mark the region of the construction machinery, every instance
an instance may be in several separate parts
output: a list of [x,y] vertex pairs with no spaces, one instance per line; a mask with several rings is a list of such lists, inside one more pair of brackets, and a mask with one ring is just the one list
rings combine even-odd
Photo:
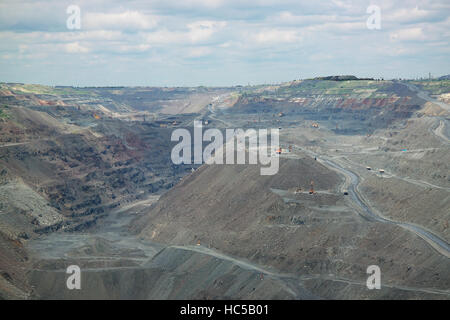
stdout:
[[314,188],[314,181],[311,181],[309,194],[314,194],[315,193]]

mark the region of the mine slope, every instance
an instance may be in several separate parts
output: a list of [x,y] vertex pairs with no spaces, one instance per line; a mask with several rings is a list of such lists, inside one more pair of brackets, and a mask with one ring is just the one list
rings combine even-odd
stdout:
[[[79,88],[13,84],[0,84],[0,297],[10,299],[99,299],[210,299],[233,298],[256,299],[375,299],[449,299],[450,282],[448,248],[450,237],[449,221],[450,160],[448,110],[442,97],[449,92],[446,79],[439,83],[333,79],[297,81],[271,86],[216,88]],[[172,165],[170,134],[176,128],[184,127],[192,130],[193,120],[208,120],[207,128],[281,128],[280,140],[283,150],[278,175],[261,177],[258,165]],[[65,270],[69,264],[78,264],[83,270],[82,291],[67,291]],[[380,266],[382,273],[382,290],[368,290],[366,268],[374,264]],[[315,194],[309,194],[310,182],[314,181]]]
[[[344,126],[352,126],[351,122],[338,123],[343,130],[332,130],[336,120],[318,107],[317,114],[302,119],[297,116],[309,108],[303,103],[298,106],[287,104],[285,96],[279,97],[279,92],[269,93],[280,99],[267,101],[266,92],[239,101],[225,114],[220,115],[224,121],[245,125],[235,113],[258,114],[252,124],[261,125],[274,123],[283,125],[282,146],[296,145],[292,154],[281,155],[287,160],[281,163],[280,171],[274,178],[259,176],[257,167],[204,166],[165,194],[147,215],[134,223],[135,229],[142,236],[153,241],[185,245],[199,243],[236,257],[252,261],[295,276],[300,283],[309,274],[314,280],[309,288],[313,294],[323,297],[357,298],[366,297],[429,298],[430,289],[446,300],[449,296],[449,220],[448,169],[449,147],[440,136],[447,120],[424,113],[425,102],[412,91],[408,91],[409,85],[395,82],[385,91],[400,90],[406,101],[417,101],[418,105],[406,107],[407,113],[399,113],[393,110],[394,120],[391,124],[387,121],[370,132],[359,130],[360,134],[349,135]],[[378,293],[364,291],[364,265],[370,265],[369,260],[379,265],[389,286]],[[388,194],[389,202],[394,208],[405,207],[401,216],[387,209],[380,192]],[[311,180],[315,181],[316,195],[295,192],[299,187],[307,191]],[[307,119],[319,121],[324,128],[312,129]],[[348,284],[359,285],[358,289],[342,286],[342,278]],[[390,168],[389,173],[378,174],[378,168]],[[283,114],[281,119],[274,121],[275,115],[281,109]],[[355,116],[353,112],[343,114],[343,118]],[[343,196],[343,190],[349,190],[350,198]],[[364,161],[374,169],[369,171],[365,168]],[[297,125],[292,125],[292,119],[298,119]],[[312,160],[312,156],[319,157],[319,161]],[[276,108],[265,110],[274,104]],[[409,190],[414,196],[403,191]],[[431,180],[428,172],[433,172]],[[409,119],[405,125],[403,119]]]

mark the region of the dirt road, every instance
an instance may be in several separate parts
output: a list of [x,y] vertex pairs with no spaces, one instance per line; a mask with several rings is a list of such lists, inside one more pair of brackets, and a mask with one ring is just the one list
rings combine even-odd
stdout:
[[444,240],[420,226],[413,224],[400,222],[388,219],[372,210],[367,204],[358,190],[358,186],[360,182],[359,176],[355,173],[347,169],[328,159],[321,159],[322,163],[327,164],[328,166],[336,169],[344,175],[350,178],[350,184],[348,188],[348,191],[355,203],[371,218],[378,222],[387,223],[399,226],[418,235],[433,247],[438,252],[448,258],[450,258],[450,245]]
[[440,120],[439,125],[436,129],[433,130],[433,132],[435,135],[439,137],[443,140],[448,143],[450,142],[449,138],[445,135],[445,126],[446,124],[444,120]]
[[397,82],[406,86],[412,91],[416,92],[418,97],[422,99],[428,101],[426,102],[431,102],[438,105],[442,108],[449,112],[450,112],[450,106],[447,104],[441,101],[439,101],[430,97],[428,92],[422,90],[416,86],[409,83],[401,82]]
[[31,142],[29,141],[27,142],[13,143],[3,144],[5,145],[0,145],[0,148],[7,147],[22,145],[28,144]]

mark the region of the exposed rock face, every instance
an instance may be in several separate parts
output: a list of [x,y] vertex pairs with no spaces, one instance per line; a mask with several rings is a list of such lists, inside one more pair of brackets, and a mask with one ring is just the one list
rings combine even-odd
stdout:
[[[190,170],[192,166],[174,166],[170,160],[171,143],[170,139],[171,129],[141,122],[135,123],[114,118],[94,119],[92,110],[82,109],[68,102],[58,102],[60,97],[52,95],[17,94],[18,85],[11,90],[1,90],[0,104],[6,115],[0,125],[0,234],[5,256],[0,257],[0,270],[16,270],[24,266],[22,261],[27,254],[23,246],[29,239],[56,231],[79,232],[94,227],[100,218],[104,218],[112,209],[144,197],[151,193],[161,193],[168,189]],[[5,296],[16,295],[25,296],[30,293],[30,287],[15,285],[24,281],[18,272],[7,272],[9,276],[1,280],[0,291],[5,287]],[[7,258],[6,252],[11,252],[16,258]],[[19,252],[15,246],[21,246]]]
[[[444,289],[450,285],[446,270],[450,267],[448,259],[429,249],[421,239],[397,227],[367,221],[355,213],[338,191],[339,178],[334,173],[306,157],[300,160],[288,160],[281,162],[279,173],[273,177],[260,176],[257,166],[204,166],[165,194],[146,216],[136,221],[133,226],[142,236],[153,241],[182,245],[192,245],[196,243],[219,250],[232,256],[249,260],[255,263],[274,268],[280,272],[292,274],[303,284],[309,283],[310,292],[315,295],[330,298],[342,297],[357,298],[361,292],[357,290],[347,292],[335,278],[364,287],[365,269],[369,264],[378,264],[383,271],[384,280],[396,279],[396,284],[400,286],[424,288],[430,287]],[[313,176],[317,193],[314,195],[293,192],[299,186],[306,190]],[[395,295],[399,287],[385,288],[379,297]],[[408,266],[414,266],[415,272],[403,273]],[[418,291],[416,297],[426,297],[427,293]],[[425,276],[426,270],[431,270],[435,277]],[[309,276],[316,280],[303,282]],[[319,275],[332,274],[331,279]],[[320,287],[316,281],[322,281]]]
[[37,289],[36,296],[42,299],[184,299],[292,299],[299,298],[310,299],[315,297],[302,287],[292,288],[283,281],[275,277],[267,276],[264,282],[261,278],[260,272],[243,267],[229,260],[219,259],[214,256],[195,251],[173,247],[164,249],[144,266],[138,266],[125,268],[83,269],[82,290],[69,291],[64,286],[66,279],[65,270],[55,271],[35,271],[31,274],[30,279]]
[[[407,86],[392,81],[335,79],[298,81],[274,86],[207,89],[163,88],[58,88],[13,84],[0,86],[0,298],[97,298],[178,299],[241,298],[245,299],[358,298],[448,298],[450,262],[416,235],[394,224],[383,224],[367,217],[343,192],[349,180],[311,154],[325,155],[346,163],[361,177],[360,190],[372,205],[388,217],[399,221],[418,224],[446,240],[449,236],[448,213],[448,125],[445,110],[431,103],[425,104]],[[258,165],[208,166],[175,165],[170,161],[171,133],[177,127],[191,128],[193,119],[204,118],[210,127],[249,127],[252,120],[256,127],[279,127],[283,131],[282,149],[296,151],[283,156],[278,175],[261,177]],[[66,291],[65,269],[69,263],[80,264],[84,271],[83,292]],[[366,287],[366,267],[375,264],[381,267],[384,289],[368,291]],[[236,90],[232,96],[209,98]],[[315,194],[307,193],[313,179]],[[377,175],[378,168],[384,168],[383,176]],[[439,86],[435,94],[444,94]],[[129,226],[130,218],[139,217]],[[367,172],[366,165],[375,169]]]
[[340,133],[355,134],[369,130],[372,131],[378,128],[386,128],[395,121],[409,118],[420,106],[423,101],[403,86],[398,84],[372,81],[346,81],[342,82],[307,80],[302,82],[295,82],[290,85],[282,86],[276,90],[245,94],[236,103],[231,111],[249,114],[254,113],[258,114],[282,112],[288,116],[301,116],[309,120],[330,120],[342,122],[347,122],[346,127],[355,127],[355,129]]

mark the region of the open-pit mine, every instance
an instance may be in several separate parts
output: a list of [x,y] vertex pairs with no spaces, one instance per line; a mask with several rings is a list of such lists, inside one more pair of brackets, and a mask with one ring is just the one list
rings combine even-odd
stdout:
[[[71,87],[0,83],[0,299],[450,299],[450,104],[450,79],[410,81],[328,77],[257,86],[173,88],[139,87]],[[217,129],[225,135],[226,129],[276,129],[279,133],[279,146],[269,146],[268,154],[280,161],[276,174],[261,175],[261,164],[200,163],[195,161],[173,163],[171,154],[178,141],[172,141],[172,132],[184,128],[194,137],[195,123],[200,123],[204,130]],[[68,286],[68,266],[78,266],[81,274],[79,288]],[[369,266],[377,266],[381,276],[379,288],[368,285]],[[245,145],[244,156],[252,151]]]

